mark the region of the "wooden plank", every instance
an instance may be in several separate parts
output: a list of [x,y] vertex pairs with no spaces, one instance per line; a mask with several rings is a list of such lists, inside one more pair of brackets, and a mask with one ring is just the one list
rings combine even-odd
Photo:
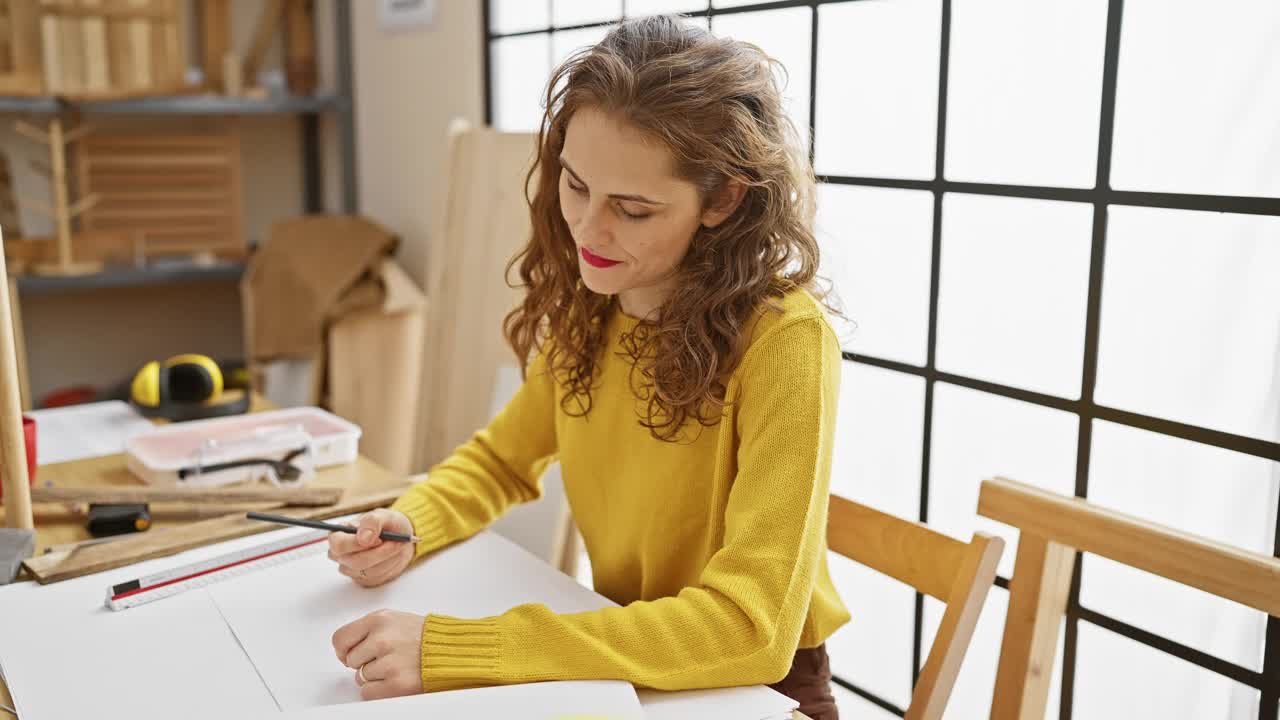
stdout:
[[44,80],[44,85],[47,92],[51,94],[62,94],[67,88],[63,79],[63,65],[62,56],[59,48],[61,41],[59,19],[49,15],[45,15],[40,18],[42,45]]
[[10,22],[13,32],[11,36],[12,68],[15,76],[39,79],[42,71],[42,52],[41,48],[42,28],[36,0],[8,0]]
[[905,715],[905,720],[941,720],[966,654],[975,628],[994,580],[998,562],[1003,552],[1005,542],[1000,538],[978,532],[966,549],[964,555],[954,574],[954,580],[947,599],[947,608],[934,639],[931,649],[914,688],[911,705]]
[[318,80],[316,58],[314,8],[314,0],[289,0],[285,12],[285,66],[287,87],[292,95],[309,96],[314,94]]
[[270,502],[296,506],[328,506],[338,502],[343,492],[341,488],[323,487],[278,488],[274,487],[231,487],[209,488],[156,487],[131,487],[64,486],[33,488],[31,495],[32,503],[144,503],[177,502],[223,504]]
[[76,17],[54,17],[58,30],[58,51],[61,64],[63,93],[74,95],[84,92],[86,88],[86,64],[83,43],[82,19]]
[[1014,574],[1010,584],[1010,594],[990,717],[994,720],[1027,720],[1044,717],[1053,675],[1060,626],[1068,600],[1076,553],[1073,549],[1028,532],[1021,532]]
[[244,59],[243,66],[244,83],[248,88],[257,84],[257,77],[273,40],[278,36],[285,9],[286,0],[267,0],[262,6],[262,11],[250,47]]
[[184,15],[176,0],[164,0],[163,12],[166,17],[158,31],[163,39],[165,62],[165,71],[163,84],[168,87],[181,87],[186,85],[186,52]]
[[225,89],[225,81],[223,75],[223,58],[231,48],[230,39],[230,7],[229,0],[201,0],[199,5],[201,15],[202,65],[206,87],[220,93]]
[[84,71],[84,91],[91,93],[107,92],[110,88],[106,22],[103,13],[102,0],[81,0],[85,16],[79,19],[82,35]]
[[952,591],[957,570],[964,563],[968,545],[921,524],[895,517],[832,494],[830,501],[828,525],[828,545],[830,549],[945,602]]
[[[274,529],[270,524],[246,520],[242,513],[193,523],[166,525],[171,531],[149,537],[144,535],[104,546],[85,548],[71,556],[49,553],[29,560],[25,567],[38,582],[49,583],[177,553],[188,549]],[[313,485],[342,487],[344,491],[342,500],[331,506],[319,508],[283,508],[275,512],[294,517],[322,519],[360,512],[390,504],[408,487],[402,475],[395,475],[362,457],[355,463],[319,471]],[[79,462],[65,463],[63,473],[57,475],[59,480],[78,475],[81,486],[100,482],[138,484],[124,465],[123,455],[99,459],[94,463]],[[76,534],[65,534],[52,538],[61,543],[87,538],[82,521]],[[49,479],[49,465],[40,469],[42,478]],[[38,545],[54,544],[42,537]]]
[[126,91],[134,87],[133,55],[131,51],[130,21],[132,18],[125,13],[137,11],[128,6],[127,0],[106,0],[106,8],[109,14],[106,22],[109,65],[109,81],[112,88]]
[[[125,88],[138,90],[151,88],[155,84],[155,80],[151,58],[151,25],[146,19],[133,19],[128,21],[128,49],[130,57],[129,66],[133,73]],[[150,8],[150,0],[129,0],[129,8]]]
[[1166,527],[1089,503],[1002,478],[983,482],[979,500],[979,514],[1084,552],[1090,552],[1200,589],[1280,617],[1280,559]]

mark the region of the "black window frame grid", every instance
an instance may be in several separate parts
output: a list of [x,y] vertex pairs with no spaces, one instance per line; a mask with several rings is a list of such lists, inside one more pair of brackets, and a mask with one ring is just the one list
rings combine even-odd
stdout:
[[[844,350],[844,360],[925,379],[919,522],[928,522],[934,384],[943,382],[1077,415],[1078,419],[1075,496],[1087,499],[1093,420],[1102,420],[1280,462],[1280,443],[1170,420],[1097,404],[1093,399],[1097,370],[1102,287],[1109,206],[1126,206],[1280,216],[1280,198],[1116,190],[1109,187],[1117,79],[1124,0],[1108,0],[1095,184],[1092,189],[950,181],[944,178],[950,34],[952,0],[942,0],[934,179],[916,180],[827,174],[818,176],[819,183],[926,191],[933,195],[933,212],[927,352],[924,367]],[[941,246],[942,199],[949,193],[1067,201],[1093,205],[1093,216],[1081,396],[1073,400],[937,370],[935,366]],[[1083,553],[1076,556],[1066,616],[1059,720],[1072,719],[1079,622],[1087,622],[1260,691],[1259,720],[1276,720],[1280,707],[1280,617],[1267,617],[1263,669],[1258,672],[1082,606],[1080,595]],[[809,160],[813,163],[821,129],[817,122],[820,6],[867,0],[780,0],[730,7],[715,7],[707,0],[706,8],[685,16],[707,18],[713,32],[717,16],[799,7],[811,8],[809,100]],[[491,49],[495,39],[546,34],[549,39],[557,32],[610,26],[619,19],[502,33],[491,32],[491,0],[482,0],[484,104],[485,124],[492,124],[494,106]],[[911,676],[914,687],[922,661],[924,595],[916,592]],[[906,710],[838,675],[834,682],[893,715],[904,716]],[[1277,507],[1273,554],[1280,559],[1280,511]],[[1000,576],[994,584],[1007,591],[1010,579]],[[554,19],[552,0],[546,0],[549,20]],[[627,17],[627,0],[621,0],[623,17]]]

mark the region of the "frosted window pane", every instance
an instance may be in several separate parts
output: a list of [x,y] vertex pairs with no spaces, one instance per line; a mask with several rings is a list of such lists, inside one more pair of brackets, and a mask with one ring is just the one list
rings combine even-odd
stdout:
[[1097,143],[1107,9],[1107,0],[1076,0],[1070,3],[1028,2],[1024,0],[958,0],[952,5],[945,176],[950,180],[1093,188],[1096,179]]
[[1109,215],[1100,336],[1100,359],[1095,399],[1101,404],[1272,441],[1280,440],[1280,382],[1276,382],[1280,353],[1280,217],[1114,206]]
[[540,126],[542,94],[550,76],[549,54],[549,37],[545,34],[496,39],[489,45],[493,60],[494,124],[497,129],[511,131],[535,130]]
[[920,377],[846,361],[843,365],[832,467],[831,492],[905,519],[918,518],[923,428],[924,380]]
[[911,693],[911,673],[915,591],[910,587],[832,552],[828,560],[833,580],[840,595],[849,607],[854,618],[826,641],[833,673],[901,707],[907,707]]
[[832,690],[835,699],[840,716],[859,720],[900,720],[900,716],[889,712],[868,701],[839,685],[832,683]]
[[1011,577],[1018,533],[1005,525],[976,515],[980,482],[1000,475],[1070,496],[1074,489],[1078,418],[1073,414],[939,382],[934,391],[929,508],[929,524],[940,531],[967,542],[976,529],[999,535],[1008,543],[998,569],[1003,576]]
[[1128,720],[1205,720],[1209,718],[1256,718],[1258,713],[1259,693],[1222,676],[1082,621],[1079,626],[1073,717],[1083,718],[1124,718]]
[[[1103,421],[1094,421],[1089,493],[1092,502],[1161,524],[1269,555],[1273,547],[1277,494],[1280,490],[1280,463]],[[1266,615],[1242,605],[1099,557],[1086,556],[1080,601],[1085,606],[1147,630],[1255,670],[1261,670]]]
[[554,22],[557,27],[562,27],[602,21],[611,21],[619,19],[622,15],[622,0],[552,0],[552,9]]
[[856,328],[840,321],[835,322],[844,349],[862,354],[924,366],[927,355],[927,346],[933,210],[933,195],[923,191],[845,186],[819,185],[816,231],[820,247],[820,274],[833,282],[836,300]]
[[937,367],[949,372],[1069,398],[1079,398],[1086,313],[1093,209],[1089,204],[962,194],[947,194],[943,201],[942,248],[937,349]]
[[552,38],[552,50],[556,68],[578,50],[596,45],[604,38],[610,28],[606,26],[595,27],[570,31],[555,32]]
[[488,0],[490,4],[490,27],[493,33],[508,33],[547,28],[551,24],[547,3],[543,1],[517,0]]
[[820,6],[819,17],[815,165],[820,174],[919,179],[935,178],[941,3],[937,0],[895,0],[891,2],[854,2]]
[[631,17],[658,14],[706,12],[707,4],[705,0],[626,0],[626,14]]
[[712,30],[717,36],[730,37],[757,45],[767,54],[781,63],[786,72],[778,78],[782,89],[784,107],[796,127],[799,136],[807,143],[809,123],[809,108],[812,19],[810,8],[788,8],[778,10],[742,13],[717,17],[712,21]]
[[1133,0],[1125,3],[1119,60],[1111,186],[1120,189],[1280,197],[1280,143],[1276,142],[1276,128],[1280,126],[1280,3],[1257,0],[1218,0],[1207,13],[1207,5],[1191,0]]
[[[1008,592],[994,586],[989,595],[977,625],[954,689],[943,716],[944,720],[970,720],[989,717],[999,655],[1008,605]],[[922,633],[922,665],[935,637],[946,607],[932,597],[925,597]],[[1047,709],[1046,720],[1056,720],[1059,716],[1064,628],[1060,625],[1058,645],[1054,663]],[[1121,717],[1106,715],[1074,715],[1081,718]]]

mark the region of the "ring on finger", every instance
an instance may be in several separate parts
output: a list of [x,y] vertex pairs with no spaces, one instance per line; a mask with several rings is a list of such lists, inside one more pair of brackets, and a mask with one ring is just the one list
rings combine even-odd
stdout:
[[364,675],[364,669],[367,663],[361,665],[358,669],[357,674],[361,686],[368,683],[369,679]]

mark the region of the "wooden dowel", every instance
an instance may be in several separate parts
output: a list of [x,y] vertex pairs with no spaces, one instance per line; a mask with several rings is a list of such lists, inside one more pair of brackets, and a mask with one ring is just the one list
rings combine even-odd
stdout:
[[31,489],[31,501],[38,503],[58,503],[71,502],[94,503],[133,503],[178,502],[222,504],[268,502],[299,506],[327,506],[338,502],[342,493],[342,488],[277,488],[271,487],[251,488],[177,488],[155,487],[48,487]]
[[0,471],[3,475],[5,525],[11,528],[34,529],[34,520],[32,512],[20,399],[15,340],[9,297],[9,280],[3,250],[3,236],[0,230],[0,286],[0,338]]

